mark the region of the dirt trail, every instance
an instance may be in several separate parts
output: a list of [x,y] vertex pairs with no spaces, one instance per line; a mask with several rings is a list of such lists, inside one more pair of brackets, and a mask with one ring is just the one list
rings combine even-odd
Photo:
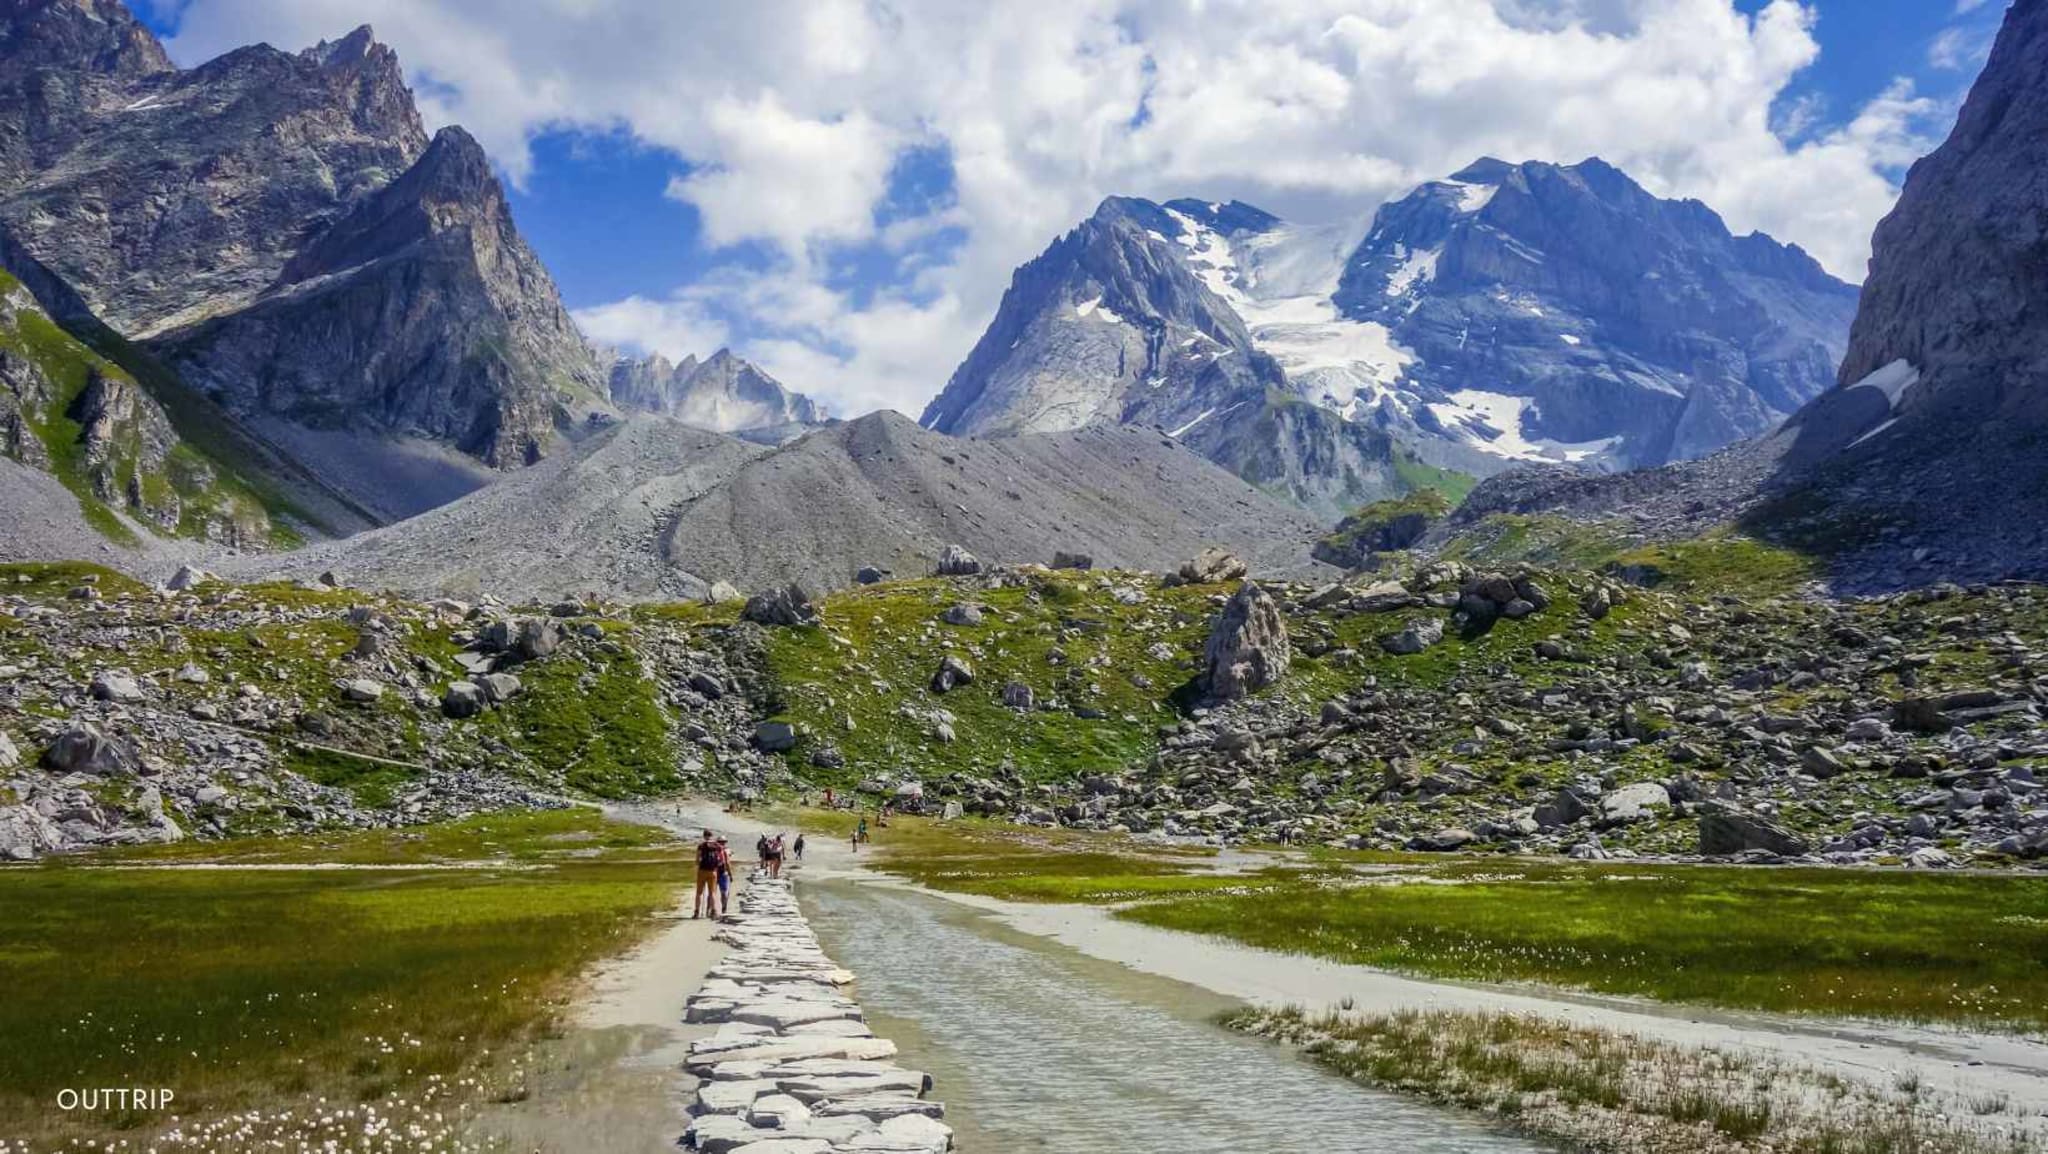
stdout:
[[[684,1024],[684,1005],[728,948],[711,940],[716,921],[692,919],[687,881],[677,906],[666,915],[672,923],[631,952],[606,962],[593,975],[571,1014],[564,1035],[540,1047],[534,1057],[531,1092],[526,1099],[489,1109],[478,1122],[480,1136],[501,1139],[512,1149],[585,1154],[672,1154],[689,1123],[687,1112],[697,1081],[681,1068],[690,1042],[715,1028]],[[728,835],[745,864],[736,861],[734,886],[744,888],[758,825],[721,813],[714,802],[603,808],[609,817],[667,828],[690,839],[707,826]]]

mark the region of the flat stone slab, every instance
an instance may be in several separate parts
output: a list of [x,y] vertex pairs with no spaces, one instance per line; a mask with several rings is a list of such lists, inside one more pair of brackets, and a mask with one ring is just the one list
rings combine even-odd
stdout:
[[844,993],[856,976],[832,962],[819,945],[785,882],[756,874],[714,937],[732,947],[685,1006],[686,1021],[718,1025],[714,1035],[691,1042],[684,1067],[702,1078],[683,1145],[704,1154],[942,1154],[952,1148],[952,1130],[942,1122],[945,1106],[922,1098],[934,1083],[929,1075],[887,1061],[897,1053],[892,1041],[874,1036],[859,1005]]

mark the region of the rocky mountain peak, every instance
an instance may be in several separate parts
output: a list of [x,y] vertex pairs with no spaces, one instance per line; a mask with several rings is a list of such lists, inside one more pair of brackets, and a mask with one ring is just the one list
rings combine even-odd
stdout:
[[1693,458],[1768,430],[1830,384],[1844,344],[1856,290],[1831,277],[1803,251],[1759,234],[1736,238],[1714,211],[1698,201],[1660,199],[1617,168],[1595,157],[1573,165],[1483,159],[1384,206],[1342,272],[1333,300],[1348,319],[1380,326],[1408,360],[1370,401],[1378,418],[1409,438],[1436,436],[1496,457],[1620,468]]
[[369,57],[372,52],[380,50],[395,59],[395,53],[377,41],[373,28],[364,23],[339,40],[333,41],[323,40],[299,53],[302,58],[324,67],[345,67]]
[[176,70],[160,42],[119,0],[0,0],[0,78],[15,78],[39,69],[81,70],[93,74],[130,79]]

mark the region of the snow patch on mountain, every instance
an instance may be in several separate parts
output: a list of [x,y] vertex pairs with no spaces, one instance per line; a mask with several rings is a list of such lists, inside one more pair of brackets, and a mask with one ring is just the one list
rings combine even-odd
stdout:
[[1181,229],[1175,239],[1196,275],[1244,320],[1256,347],[1277,359],[1295,393],[1351,419],[1396,395],[1405,369],[1415,358],[1397,344],[1384,323],[1345,319],[1331,299],[1341,276],[1344,257],[1354,242],[1355,230],[1276,225],[1265,230],[1226,236],[1185,212],[1166,207],[1165,211]]
[[1613,447],[1618,438],[1612,437],[1573,443],[1526,436],[1523,417],[1530,414],[1534,404],[1531,398],[1467,389],[1451,393],[1445,401],[1428,403],[1427,407],[1443,427],[1479,449],[1514,460],[1559,463],[1579,463],[1594,459]]

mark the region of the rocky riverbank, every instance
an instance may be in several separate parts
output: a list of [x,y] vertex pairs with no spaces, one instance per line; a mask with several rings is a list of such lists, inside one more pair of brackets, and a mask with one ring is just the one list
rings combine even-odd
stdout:
[[738,911],[716,935],[732,947],[688,1005],[687,1021],[719,1025],[714,1036],[693,1042],[685,1068],[702,1080],[684,1146],[710,1154],[938,1154],[952,1148],[952,1129],[943,1123],[944,1105],[923,1098],[933,1083],[929,1075],[893,1064],[896,1045],[872,1034],[858,1005],[845,993],[854,976],[827,958],[797,906],[788,880],[756,875],[738,898]]

